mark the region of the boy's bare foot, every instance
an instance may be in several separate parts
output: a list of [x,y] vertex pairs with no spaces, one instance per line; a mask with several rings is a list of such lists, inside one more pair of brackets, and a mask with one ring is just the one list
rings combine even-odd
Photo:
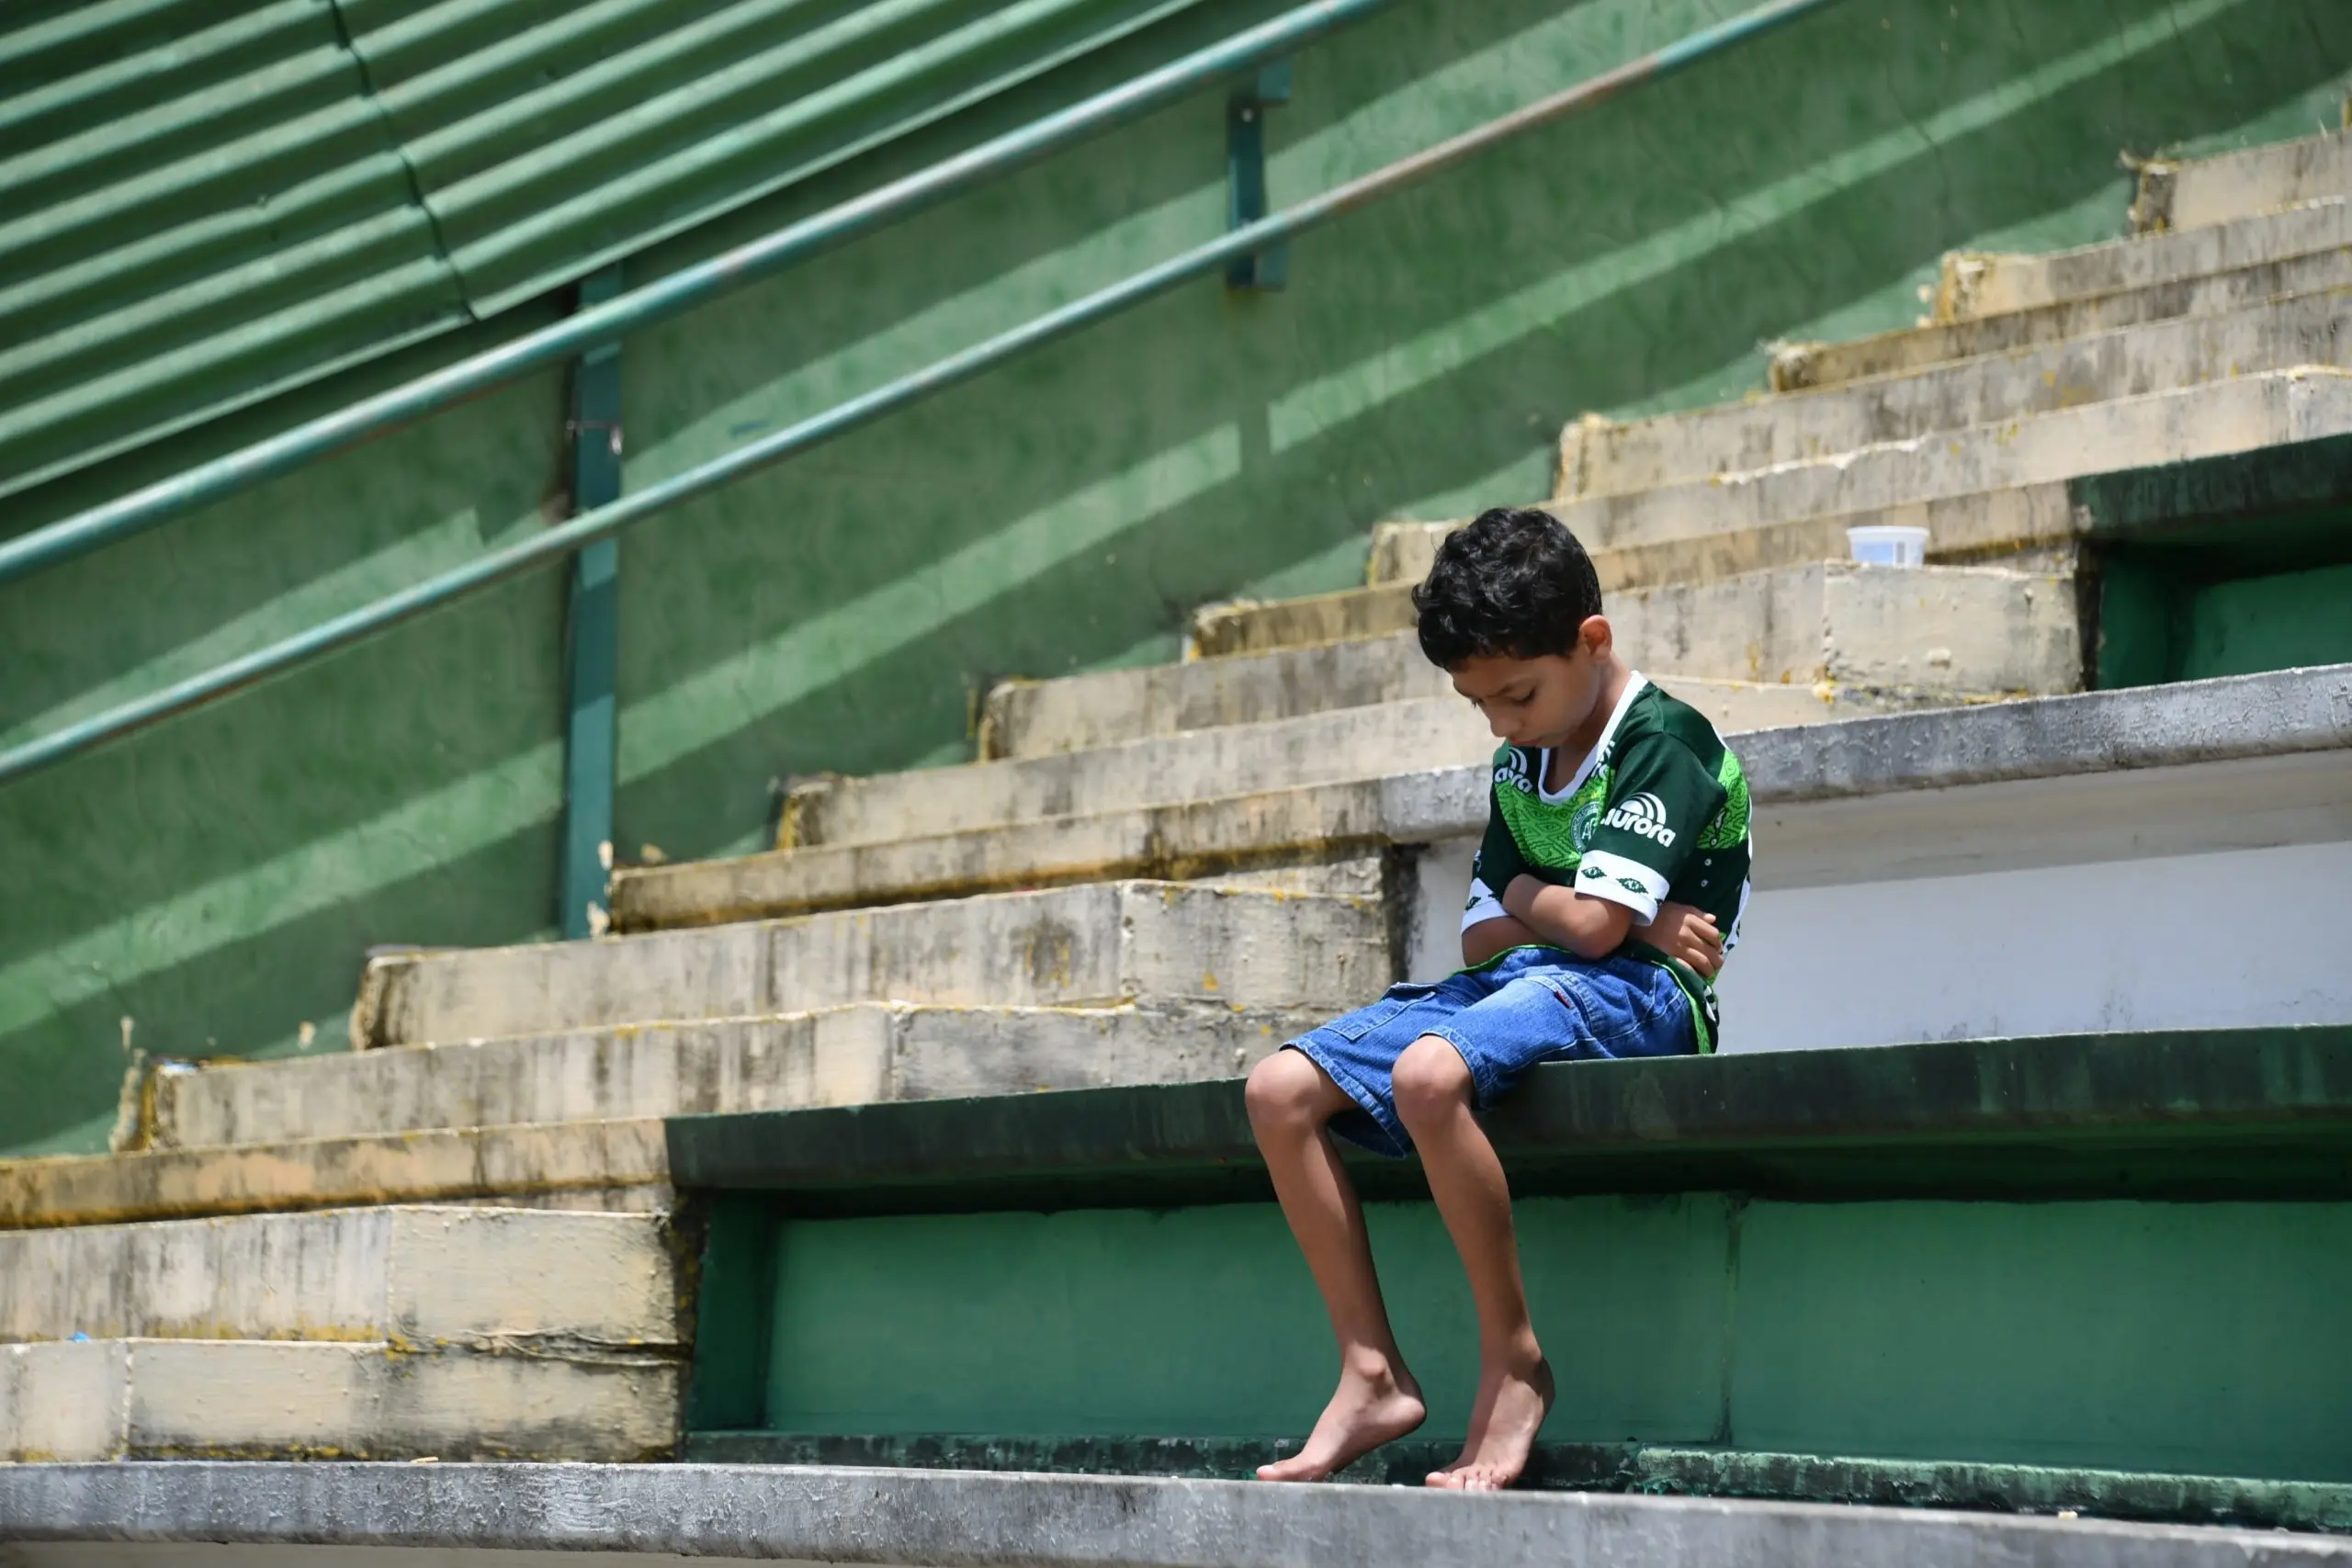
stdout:
[[1422,1423],[1426,1412],[1420,1391],[1408,1374],[1382,1364],[1376,1370],[1344,1367],[1339,1386],[1298,1454],[1258,1468],[1258,1478],[1268,1481],[1317,1481],[1325,1479],[1372,1450],[1411,1432]]
[[1555,1381],[1547,1361],[1539,1357],[1525,1367],[1498,1366],[1484,1369],[1464,1448],[1457,1461],[1427,1477],[1428,1486],[1461,1490],[1499,1490],[1512,1486],[1526,1467],[1536,1436],[1555,1399]]

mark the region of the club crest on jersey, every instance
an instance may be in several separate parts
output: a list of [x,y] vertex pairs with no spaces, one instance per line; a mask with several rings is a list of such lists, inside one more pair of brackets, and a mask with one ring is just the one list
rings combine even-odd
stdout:
[[1667,826],[1667,810],[1662,801],[1654,794],[1644,792],[1631,796],[1611,808],[1603,819],[1603,826],[1627,831],[1670,848],[1677,837],[1676,830]]

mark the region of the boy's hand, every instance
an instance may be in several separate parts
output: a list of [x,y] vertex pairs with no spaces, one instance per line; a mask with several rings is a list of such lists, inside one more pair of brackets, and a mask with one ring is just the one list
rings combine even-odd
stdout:
[[1650,926],[1637,934],[1650,945],[1688,965],[1702,977],[1712,980],[1721,967],[1724,940],[1713,915],[1684,904],[1670,902],[1663,904]]

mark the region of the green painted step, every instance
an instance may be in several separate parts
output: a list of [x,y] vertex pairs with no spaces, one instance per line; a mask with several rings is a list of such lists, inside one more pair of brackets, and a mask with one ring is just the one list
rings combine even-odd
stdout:
[[[1547,1440],[1888,1462],[2043,1467],[2340,1485],[2352,1481],[2352,1349],[2335,1331],[2352,1258],[2352,1026],[2054,1038],[1544,1067],[1487,1120],[1511,1176],[1530,1294],[1563,1388]],[[1238,1083],[673,1121],[673,1179],[715,1200],[689,1430],[804,1439],[1273,1442],[1303,1435],[1329,1389],[1328,1328],[1251,1151]],[[1476,1343],[1457,1262],[1411,1166],[1356,1159],[1394,1318],[1433,1406],[1426,1438],[1454,1437],[1465,1420]]]

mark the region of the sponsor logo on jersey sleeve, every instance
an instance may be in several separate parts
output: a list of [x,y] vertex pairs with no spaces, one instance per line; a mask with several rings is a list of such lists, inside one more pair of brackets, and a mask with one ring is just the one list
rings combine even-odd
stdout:
[[1653,793],[1642,792],[1624,800],[1610,809],[1602,820],[1605,827],[1628,832],[1670,848],[1677,839],[1677,831],[1668,825],[1668,811],[1662,800]]

